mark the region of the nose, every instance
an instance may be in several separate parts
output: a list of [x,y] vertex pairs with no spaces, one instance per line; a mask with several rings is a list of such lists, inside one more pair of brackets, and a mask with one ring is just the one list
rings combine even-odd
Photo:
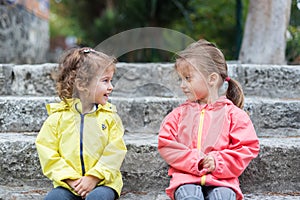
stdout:
[[182,78],[180,86],[182,89],[186,88],[186,81],[183,79]]
[[113,86],[111,81],[110,80],[108,87],[109,90],[113,90],[114,87]]

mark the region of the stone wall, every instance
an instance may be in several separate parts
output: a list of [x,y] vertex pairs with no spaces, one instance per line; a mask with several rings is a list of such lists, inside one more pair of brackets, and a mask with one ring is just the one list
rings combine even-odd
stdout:
[[46,57],[49,46],[49,28],[48,19],[36,15],[33,11],[29,11],[25,6],[18,4],[14,4],[2,3],[0,6],[0,50],[0,63],[17,63],[15,64],[27,63],[31,64],[36,63],[42,63],[46,61]]

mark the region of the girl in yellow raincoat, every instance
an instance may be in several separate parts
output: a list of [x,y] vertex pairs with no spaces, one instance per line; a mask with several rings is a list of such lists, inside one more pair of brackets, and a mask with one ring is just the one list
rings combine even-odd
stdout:
[[108,98],[113,89],[111,82],[115,69],[115,59],[104,54],[89,48],[75,48],[66,52],[59,65],[59,72],[57,76],[57,91],[59,96],[62,101],[59,103],[51,103],[46,106],[49,116],[43,125],[36,139],[36,145],[43,173],[53,182],[54,188],[45,197],[46,200],[72,199],[80,199],[84,198],[88,200],[97,199],[113,200],[119,198],[123,184],[120,168],[125,156],[127,150],[123,140],[123,136],[124,130],[120,119],[116,112],[116,108],[108,102]]

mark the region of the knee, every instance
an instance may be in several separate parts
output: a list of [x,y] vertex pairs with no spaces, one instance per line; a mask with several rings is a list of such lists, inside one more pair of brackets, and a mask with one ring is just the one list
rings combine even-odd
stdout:
[[235,192],[231,189],[226,187],[217,187],[212,190],[211,191],[209,195],[212,198],[210,199],[216,200],[220,200],[224,199],[231,200],[236,200],[236,196]]
[[49,193],[48,193],[44,199],[45,200],[61,200],[68,199],[72,198],[73,194],[68,190],[64,188],[60,187],[52,189]]
[[183,185],[178,188],[175,193],[175,199],[178,200],[204,200],[204,199],[202,191],[202,187],[200,185],[190,184],[185,184],[187,185]]
[[99,199],[100,196],[102,198],[100,199],[107,200],[114,200],[116,198],[116,194],[114,190],[112,188],[104,186],[101,186],[97,187],[87,195],[86,200],[95,200]]

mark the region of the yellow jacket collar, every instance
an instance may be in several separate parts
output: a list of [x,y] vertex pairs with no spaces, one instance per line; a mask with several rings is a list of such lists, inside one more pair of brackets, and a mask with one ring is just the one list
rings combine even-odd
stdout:
[[[77,111],[75,107],[76,103],[78,106],[79,107],[81,107],[81,103],[80,99],[67,99],[67,101],[66,102],[62,101],[58,103],[51,103],[46,105],[46,107],[48,115],[50,115],[56,112],[59,112],[72,109],[73,110]],[[104,105],[98,104],[97,107],[97,111],[104,110],[110,112],[117,112],[116,107],[110,103],[108,102]]]

